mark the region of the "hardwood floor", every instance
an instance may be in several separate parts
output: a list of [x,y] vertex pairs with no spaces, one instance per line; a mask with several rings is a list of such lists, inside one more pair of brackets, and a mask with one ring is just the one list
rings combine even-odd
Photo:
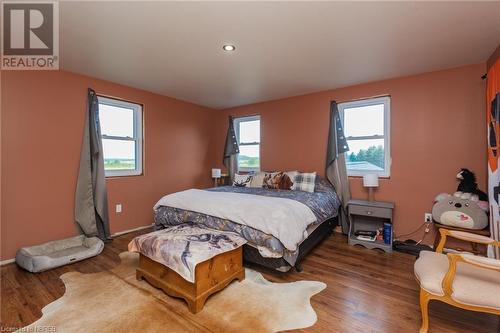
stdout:
[[[347,246],[345,236],[335,234],[310,253],[304,262],[302,273],[293,272],[284,274],[252,266],[264,274],[269,281],[284,282],[300,280],[320,280],[328,285],[326,289],[312,298],[312,304],[318,315],[318,322],[312,327],[297,331],[310,332],[417,332],[420,325],[420,315],[417,284],[413,275],[414,256],[399,253],[387,254],[374,250]],[[118,253],[126,251],[128,242],[135,236],[148,231],[141,231],[117,237],[113,242],[107,244],[102,254],[88,260],[38,274],[31,274],[20,269],[14,264],[1,267],[1,312],[0,319],[2,332],[11,327],[22,327],[38,319],[44,306],[62,296],[65,289],[59,276],[67,272],[74,271],[85,273],[92,273],[110,269],[119,264]],[[430,332],[500,332],[500,317],[457,309],[445,304],[431,302],[430,311]]]

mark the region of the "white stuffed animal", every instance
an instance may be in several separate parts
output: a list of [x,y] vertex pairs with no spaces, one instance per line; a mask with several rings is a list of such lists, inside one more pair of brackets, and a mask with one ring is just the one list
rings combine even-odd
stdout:
[[446,193],[442,193],[436,197],[432,212],[433,218],[436,222],[447,225],[462,228],[479,230],[485,228],[488,224],[488,218],[487,214],[488,208],[488,202],[478,200],[478,196],[472,195],[462,199],[463,193],[455,193],[455,195],[451,195]]

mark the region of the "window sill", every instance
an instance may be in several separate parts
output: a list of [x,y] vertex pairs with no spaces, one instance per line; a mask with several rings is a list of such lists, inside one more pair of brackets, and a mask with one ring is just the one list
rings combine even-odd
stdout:
[[260,172],[260,168],[258,169],[247,168],[244,168],[237,170],[237,173],[252,173],[252,172],[256,173]]
[[106,181],[107,180],[110,180],[126,178],[136,177],[140,177],[144,176],[144,174],[140,174],[138,175],[119,175],[105,176]]
[[[348,175],[348,178],[356,178],[363,179],[363,175]],[[379,179],[389,179],[391,178],[389,174],[389,176],[380,176],[379,174]]]

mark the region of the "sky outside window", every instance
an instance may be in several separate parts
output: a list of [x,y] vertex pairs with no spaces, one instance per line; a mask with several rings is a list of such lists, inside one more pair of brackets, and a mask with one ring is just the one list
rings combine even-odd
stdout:
[[239,129],[240,143],[247,143],[260,142],[260,120],[257,120],[253,121],[239,122]]
[[346,108],[344,111],[344,130],[346,137],[353,136],[357,137],[359,136],[363,136],[384,135],[384,104],[376,104],[378,105],[373,105],[351,108]]

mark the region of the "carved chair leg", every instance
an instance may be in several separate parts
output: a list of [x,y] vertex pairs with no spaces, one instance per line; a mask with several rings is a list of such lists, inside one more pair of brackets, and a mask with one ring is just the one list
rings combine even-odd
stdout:
[[433,246],[433,249],[435,252],[440,242],[441,238],[441,236],[439,232],[437,232],[435,236],[435,238]]
[[420,289],[420,305],[422,317],[422,324],[419,333],[426,333],[428,332],[429,322],[428,305],[430,298],[428,292],[422,289]]

